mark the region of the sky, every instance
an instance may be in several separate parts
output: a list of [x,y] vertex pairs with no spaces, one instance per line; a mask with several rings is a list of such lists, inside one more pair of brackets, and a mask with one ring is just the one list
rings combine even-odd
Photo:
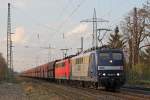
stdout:
[[[51,60],[62,58],[63,54],[61,50],[65,48],[69,49],[67,54],[69,55],[77,53],[77,48],[80,48],[80,38],[83,37],[84,39],[84,50],[92,46],[92,23],[81,23],[82,20],[91,18],[93,17],[94,7],[96,10],[96,14],[98,18],[102,18],[108,20],[108,23],[98,23],[98,28],[108,28],[114,30],[115,26],[119,25],[121,20],[135,7],[142,7],[142,4],[147,0],[0,0],[0,51],[6,59],[6,45],[7,23],[7,8],[8,2],[11,3],[11,17],[12,33],[16,33],[12,37],[14,46],[13,50],[13,54],[14,70],[19,72],[45,63]],[[110,32],[103,38],[103,43],[107,43],[108,37]],[[51,49],[47,48],[51,47]]]

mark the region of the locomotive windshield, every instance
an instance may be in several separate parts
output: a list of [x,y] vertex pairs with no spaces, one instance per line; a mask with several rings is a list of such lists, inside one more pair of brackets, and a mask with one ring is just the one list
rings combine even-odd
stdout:
[[100,59],[103,60],[111,60],[109,59],[116,60],[122,60],[122,54],[120,53],[100,53]]
[[121,60],[122,58],[122,54],[120,53],[112,53],[112,59],[115,60]]
[[99,55],[99,63],[98,61],[99,65],[104,66],[121,66],[123,63],[123,57],[122,53],[118,52],[100,52]]
[[106,60],[110,59],[109,53],[100,53],[100,59],[102,60]]

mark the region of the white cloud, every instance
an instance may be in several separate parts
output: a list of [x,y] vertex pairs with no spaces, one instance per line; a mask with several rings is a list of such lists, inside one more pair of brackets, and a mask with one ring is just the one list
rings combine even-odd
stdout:
[[82,36],[86,37],[90,35],[89,28],[88,24],[80,24],[72,30],[66,33],[65,36],[66,37],[71,37],[78,36]]
[[12,39],[14,43],[24,43],[25,41],[25,29],[22,27],[17,27],[15,30],[15,34],[13,34]]

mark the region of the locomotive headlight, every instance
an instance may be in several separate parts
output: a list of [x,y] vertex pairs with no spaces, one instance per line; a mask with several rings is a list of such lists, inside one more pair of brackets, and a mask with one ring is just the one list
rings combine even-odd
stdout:
[[120,76],[120,73],[117,73],[117,76]]
[[108,61],[111,63],[112,63],[112,60]]
[[101,74],[104,76],[106,76],[106,73]]

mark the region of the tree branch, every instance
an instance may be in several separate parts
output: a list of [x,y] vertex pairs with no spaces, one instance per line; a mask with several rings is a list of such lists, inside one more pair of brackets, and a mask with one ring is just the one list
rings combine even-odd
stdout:
[[139,41],[142,42],[145,38],[149,36],[149,34],[144,34],[143,38]]
[[146,47],[150,46],[150,44],[146,45],[139,47],[139,50],[145,47]]

